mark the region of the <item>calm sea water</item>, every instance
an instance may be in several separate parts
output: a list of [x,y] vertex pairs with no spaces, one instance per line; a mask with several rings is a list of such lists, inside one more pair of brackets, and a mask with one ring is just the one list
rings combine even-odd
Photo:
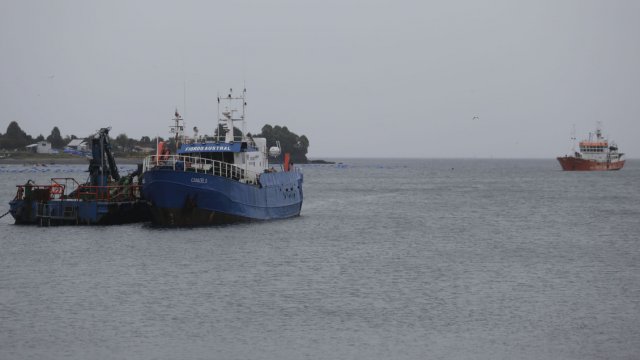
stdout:
[[[10,215],[0,220],[0,359],[534,359],[638,359],[640,352],[640,164],[631,160],[621,172],[562,172],[554,160],[342,160],[343,165],[305,166],[305,200],[301,217],[289,220],[194,229],[155,229],[143,224],[106,227],[28,227],[12,225]],[[50,166],[45,173],[18,166],[0,166],[2,213],[15,192],[14,184],[71,175],[86,178],[86,166]]]

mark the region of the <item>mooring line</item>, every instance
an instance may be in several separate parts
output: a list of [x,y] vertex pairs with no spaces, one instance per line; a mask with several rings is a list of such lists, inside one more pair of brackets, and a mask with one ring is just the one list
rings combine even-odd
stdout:
[[10,210],[8,211],[2,215],[1,214],[0,219],[9,214],[10,212]]

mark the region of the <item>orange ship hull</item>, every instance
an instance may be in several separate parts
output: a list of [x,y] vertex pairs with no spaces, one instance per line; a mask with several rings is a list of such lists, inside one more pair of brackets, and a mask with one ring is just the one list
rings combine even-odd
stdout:
[[623,168],[625,161],[623,160],[618,161],[614,162],[600,162],[573,157],[566,156],[564,157],[558,157],[557,159],[562,167],[563,170],[568,171],[598,171],[615,170],[619,170]]

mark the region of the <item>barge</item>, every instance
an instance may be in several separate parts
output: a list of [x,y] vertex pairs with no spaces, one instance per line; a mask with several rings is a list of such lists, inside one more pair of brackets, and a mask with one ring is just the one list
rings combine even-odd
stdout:
[[25,184],[17,185],[16,195],[10,203],[10,213],[17,224],[58,225],[75,225],[79,224],[96,225],[109,225],[148,221],[149,217],[147,202],[143,200],[139,180],[141,176],[141,165],[132,173],[126,176],[120,176],[112,154],[108,136],[109,128],[103,128],[91,139],[92,149],[92,158],[89,165],[89,180],[83,184],[72,178],[52,178],[49,184],[40,185],[28,180]]

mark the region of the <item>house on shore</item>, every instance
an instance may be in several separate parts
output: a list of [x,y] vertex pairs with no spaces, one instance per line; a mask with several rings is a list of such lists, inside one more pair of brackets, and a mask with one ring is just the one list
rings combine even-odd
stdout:
[[33,153],[44,154],[48,154],[53,153],[51,146],[51,143],[46,141],[41,141],[37,143],[36,143],[26,146],[27,151]]
[[65,150],[67,149],[75,151],[80,151],[80,152],[89,150],[88,149],[88,145],[84,139],[73,139],[66,145]]
[[156,149],[152,147],[146,147],[138,146],[134,146],[132,150],[134,151],[132,152],[139,152],[147,154],[150,154],[156,152]]
[[73,139],[66,145],[63,151],[64,153],[79,156],[90,156],[91,152],[88,143],[83,139]]

